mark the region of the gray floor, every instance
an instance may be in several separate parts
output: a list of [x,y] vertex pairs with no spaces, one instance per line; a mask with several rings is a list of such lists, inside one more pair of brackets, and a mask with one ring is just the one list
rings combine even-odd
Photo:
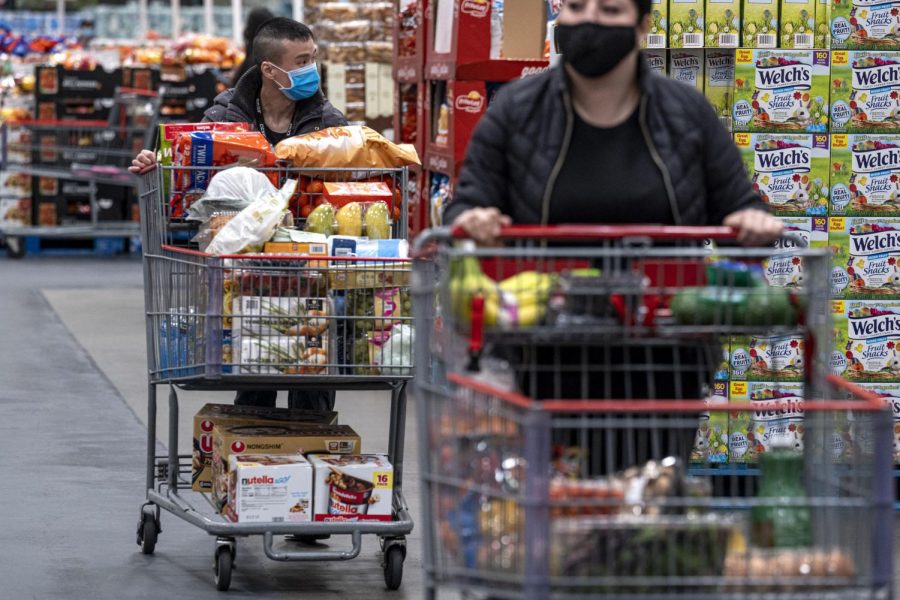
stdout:
[[[155,556],[142,556],[135,542],[135,527],[143,498],[147,389],[140,263],[134,260],[55,259],[0,260],[0,338],[4,341],[0,359],[0,460],[4,481],[0,491],[0,598],[18,599],[185,598],[221,597],[212,585],[212,538],[171,516],[163,514],[163,529]],[[275,563],[264,558],[260,539],[241,540],[230,596],[269,598],[421,598],[419,539],[414,534],[401,592],[385,592],[376,539],[366,540],[361,557],[350,563]],[[387,450],[387,395],[339,395],[340,419],[360,432],[366,452]],[[229,396],[183,393],[181,407],[181,448],[188,448],[190,417],[201,404]],[[414,438],[407,444],[407,491],[415,516],[418,507]],[[159,424],[167,423],[164,409],[160,411]],[[167,399],[161,390],[161,410]]]

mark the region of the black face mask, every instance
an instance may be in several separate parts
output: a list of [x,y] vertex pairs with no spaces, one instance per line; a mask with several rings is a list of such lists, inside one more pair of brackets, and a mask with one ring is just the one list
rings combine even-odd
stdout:
[[636,26],[609,26],[591,22],[574,25],[566,25],[558,24],[555,29],[556,47],[565,62],[569,64],[581,75],[591,78],[605,75],[617,65],[636,47]]

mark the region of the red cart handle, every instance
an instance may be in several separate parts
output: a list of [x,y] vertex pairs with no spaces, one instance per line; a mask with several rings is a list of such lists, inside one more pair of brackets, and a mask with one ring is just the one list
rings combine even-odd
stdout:
[[[723,226],[705,226],[699,227],[687,226],[639,225],[582,225],[574,224],[549,226],[516,225],[502,228],[498,238],[508,240],[555,240],[562,241],[607,239],[607,240],[639,237],[662,240],[703,240],[707,239],[728,240],[736,239],[738,234],[736,229]],[[469,239],[468,233],[462,227],[454,227],[450,233],[454,239]]]

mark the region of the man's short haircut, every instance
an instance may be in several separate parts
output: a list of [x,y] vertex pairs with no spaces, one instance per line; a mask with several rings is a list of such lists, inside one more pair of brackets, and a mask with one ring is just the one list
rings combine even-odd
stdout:
[[283,43],[290,41],[300,41],[315,40],[315,36],[309,27],[302,23],[286,17],[276,17],[260,26],[253,41],[252,53],[258,65],[265,61],[277,63],[284,51]]

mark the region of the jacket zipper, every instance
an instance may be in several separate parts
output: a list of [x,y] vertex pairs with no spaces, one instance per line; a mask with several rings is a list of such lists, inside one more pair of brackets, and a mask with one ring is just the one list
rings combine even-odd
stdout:
[[566,128],[564,134],[563,143],[559,154],[549,177],[544,193],[542,205],[542,219],[541,224],[547,227],[549,220],[549,211],[551,198],[556,181],[563,166],[568,152],[574,127],[574,115],[570,95],[566,89],[563,93],[564,99],[564,105],[566,109]]
[[682,220],[671,179],[670,173],[661,158],[649,132],[646,122],[646,116],[647,96],[643,95],[641,99],[639,111],[639,120],[642,133],[652,158],[655,163],[661,172],[675,223],[677,225],[682,225]]

